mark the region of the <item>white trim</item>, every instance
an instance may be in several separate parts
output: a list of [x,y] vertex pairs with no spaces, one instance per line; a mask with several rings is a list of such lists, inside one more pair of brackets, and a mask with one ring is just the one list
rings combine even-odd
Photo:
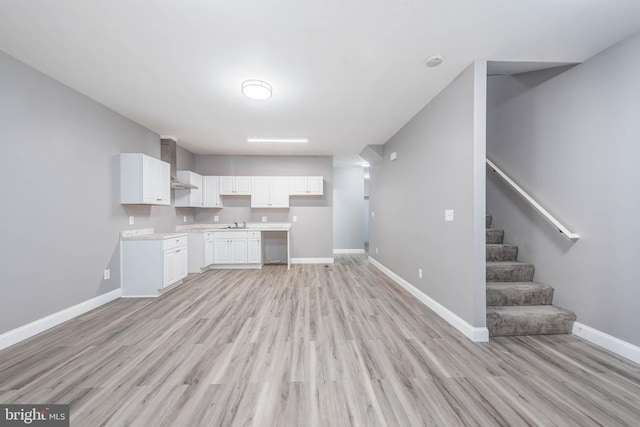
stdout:
[[454,313],[418,289],[370,256],[367,258],[372,264],[419,300],[421,302],[462,333],[473,342],[489,342],[489,333],[487,327],[474,327]]
[[537,202],[507,175],[490,160],[486,158],[486,164],[506,182],[522,197],[532,206],[566,238],[574,242],[580,238],[579,234],[571,232]]
[[0,350],[11,346],[76,317],[121,297],[121,289],[119,288],[60,311],[17,328],[0,335]]
[[333,249],[333,253],[336,254],[364,254],[366,250],[362,249]]
[[207,268],[209,270],[232,269],[238,270],[249,269],[261,269],[263,265],[264,264],[213,264]]
[[610,335],[578,322],[574,322],[572,333],[577,336],[606,349],[618,355],[628,359],[636,363],[640,364],[640,347],[632,344]]
[[291,258],[291,264],[333,264],[334,262],[334,258]]

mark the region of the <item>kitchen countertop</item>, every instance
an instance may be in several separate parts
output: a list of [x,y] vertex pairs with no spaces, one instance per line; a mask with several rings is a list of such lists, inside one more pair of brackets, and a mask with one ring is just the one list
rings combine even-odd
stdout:
[[194,224],[179,226],[176,227],[177,231],[185,233],[219,231],[288,231],[292,228],[290,223],[247,223],[246,228],[228,228],[234,225],[232,224]]
[[145,229],[127,230],[121,231],[121,240],[162,240],[183,237],[187,236],[187,232],[163,233],[154,233],[154,231],[151,227],[150,229]]

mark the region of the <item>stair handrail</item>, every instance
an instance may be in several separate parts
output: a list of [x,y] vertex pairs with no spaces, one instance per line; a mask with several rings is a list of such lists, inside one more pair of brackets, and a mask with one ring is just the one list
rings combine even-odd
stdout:
[[566,238],[574,242],[580,238],[579,234],[571,232],[568,228],[563,225],[517,184],[488,158],[486,158],[487,165],[515,190],[523,198],[531,205]]

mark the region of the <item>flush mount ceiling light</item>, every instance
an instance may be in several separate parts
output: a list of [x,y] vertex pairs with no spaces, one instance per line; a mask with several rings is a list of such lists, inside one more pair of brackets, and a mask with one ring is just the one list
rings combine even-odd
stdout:
[[241,88],[243,94],[249,98],[256,100],[266,100],[272,96],[272,86],[268,83],[264,81],[260,80],[247,80],[242,83]]
[[443,55],[433,55],[426,59],[426,65],[431,68],[439,66],[443,61],[445,59],[441,56]]
[[266,137],[248,137],[247,140],[249,142],[254,142],[275,143],[308,143],[308,138],[288,138]]

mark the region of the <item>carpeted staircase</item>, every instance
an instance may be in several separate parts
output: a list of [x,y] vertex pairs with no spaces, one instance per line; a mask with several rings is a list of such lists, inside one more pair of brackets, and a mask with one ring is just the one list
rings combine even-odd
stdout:
[[553,293],[553,288],[533,281],[535,267],[531,264],[517,261],[518,253],[518,246],[503,244],[504,230],[491,228],[492,216],[486,216],[486,269],[487,291],[486,299],[487,303],[487,325],[490,336],[535,335],[546,334],[567,334],[571,332],[576,316],[573,312],[552,305]]

